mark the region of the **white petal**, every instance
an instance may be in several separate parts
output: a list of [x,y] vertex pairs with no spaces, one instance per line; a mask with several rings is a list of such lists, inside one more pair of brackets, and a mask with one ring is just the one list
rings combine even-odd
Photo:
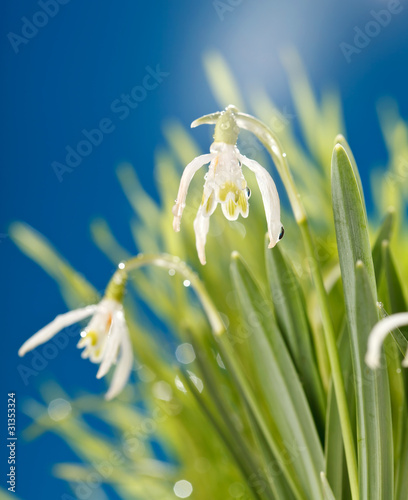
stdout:
[[61,330],[66,327],[82,320],[90,316],[96,312],[98,308],[98,305],[92,305],[86,307],[67,312],[67,313],[59,315],[52,321],[27,340],[20,348],[18,352],[19,356],[24,356],[27,352],[48,341]]
[[125,322],[124,330],[122,332],[122,336],[120,350],[120,359],[119,359],[108,391],[105,396],[106,400],[110,400],[117,396],[122,390],[128,381],[133,365],[133,353],[128,330]]
[[282,228],[282,224],[280,220],[280,202],[278,193],[274,182],[268,171],[257,162],[255,160],[249,159],[243,155],[239,155],[240,161],[250,169],[255,174],[261,193],[264,205],[268,228],[268,233],[270,240],[269,248],[274,247],[279,240]]
[[213,153],[209,153],[197,157],[185,167],[180,183],[179,189],[175,205],[174,204],[173,211],[174,219],[173,223],[173,227],[175,231],[179,231],[180,227],[181,219],[184,208],[188,189],[192,179],[196,172],[205,164],[209,162],[217,156]]
[[109,370],[111,366],[116,360],[122,336],[127,334],[127,329],[125,320],[124,315],[122,310],[118,310],[115,314],[113,320],[109,335],[104,349],[103,358],[99,369],[96,376],[98,379],[103,377]]
[[388,316],[377,323],[369,335],[368,342],[367,352],[365,357],[365,361],[368,366],[373,369],[380,367],[381,351],[381,347],[388,333],[395,329],[408,324],[408,312],[405,313],[399,313]]
[[203,215],[203,208],[201,205],[194,221],[194,227],[196,238],[196,246],[198,254],[199,259],[202,265],[206,265],[205,247],[206,243],[206,239],[209,229],[209,224],[210,220],[209,216]]

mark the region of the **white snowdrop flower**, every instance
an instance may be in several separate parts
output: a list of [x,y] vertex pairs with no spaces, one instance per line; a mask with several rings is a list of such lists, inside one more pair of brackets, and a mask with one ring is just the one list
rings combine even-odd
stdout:
[[117,364],[109,389],[105,397],[109,400],[118,395],[126,384],[130,375],[133,363],[133,354],[127,325],[125,319],[122,302],[126,283],[126,274],[117,271],[107,288],[104,298],[97,304],[78,309],[59,315],[52,321],[27,340],[18,351],[19,356],[23,356],[28,352],[49,340],[64,328],[91,316],[87,327],[81,333],[81,338],[78,343],[78,347],[83,349],[81,358],[89,358],[91,362],[100,364],[96,377],[100,378],[107,374],[112,365]]
[[280,218],[280,202],[278,193],[274,182],[268,171],[257,162],[242,155],[236,145],[239,131],[234,114],[235,108],[229,106],[224,112],[213,115],[217,117],[215,126],[214,141],[210,148],[210,153],[199,156],[186,166],[182,176],[176,202],[173,208],[173,229],[179,232],[182,214],[186,204],[186,198],[189,186],[194,175],[202,166],[209,163],[209,169],[205,177],[203,197],[194,222],[197,250],[200,261],[203,265],[206,263],[205,250],[206,239],[209,228],[209,220],[219,203],[227,220],[234,221],[241,215],[246,218],[249,212],[249,200],[251,193],[243,174],[242,167],[244,165],[254,172],[262,195],[265,210],[271,249],[283,237],[284,231]]
[[[378,322],[374,327],[369,335],[367,352],[365,358],[365,362],[370,368],[375,369],[380,367],[381,349],[383,343],[387,335],[393,330],[402,326],[408,325],[408,312],[398,313],[386,317]],[[408,352],[402,364],[406,367],[408,366]]]

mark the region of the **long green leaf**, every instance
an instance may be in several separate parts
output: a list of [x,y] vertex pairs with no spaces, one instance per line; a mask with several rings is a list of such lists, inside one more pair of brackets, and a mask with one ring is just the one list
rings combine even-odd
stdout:
[[325,398],[323,387],[317,367],[315,354],[312,344],[309,320],[307,315],[303,293],[299,282],[290,263],[282,254],[280,247],[276,246],[272,251],[266,251],[266,263],[268,279],[276,312],[277,319],[288,346],[297,369],[307,397],[318,424],[323,426],[325,410]]
[[80,305],[92,303],[99,300],[99,296],[94,287],[63,258],[45,237],[27,224],[20,222],[13,222],[9,229],[10,236],[19,249],[46,271],[58,284],[64,299],[70,307],[77,307]]
[[[403,499],[408,498],[408,481],[406,470],[408,455],[408,441],[406,437],[407,429],[407,407],[408,379],[406,371],[401,371],[401,360],[407,351],[408,345],[407,339],[408,333],[407,328],[393,330],[392,335],[394,342],[388,338],[384,345],[388,363],[391,392],[391,401],[393,424],[395,468],[395,481],[396,499]],[[384,278],[382,282],[385,295],[385,303],[389,313],[396,313],[406,311],[408,307],[399,275],[388,241],[384,239],[382,245],[383,272]]]
[[[387,372],[384,368],[373,374],[367,371],[364,361],[367,345],[367,338],[371,327],[377,320],[374,298],[376,298],[376,283],[367,226],[367,218],[362,197],[352,164],[344,148],[338,143],[334,149],[332,160],[332,187],[333,209],[336,233],[352,352],[357,404],[357,414],[359,469],[359,487],[361,500],[389,500],[393,498],[392,430],[389,409],[389,390]],[[360,261],[357,271],[355,265]],[[380,448],[370,449],[378,445]],[[361,267],[365,268],[363,275]]]
[[[357,395],[361,394],[358,387],[365,387],[361,392],[362,404],[358,411],[364,410],[364,417],[359,419],[358,434],[358,443],[359,459],[361,466],[361,475],[360,490],[362,499],[393,499],[393,451],[391,407],[387,367],[384,366],[376,371],[365,370],[362,374],[363,379],[357,380]],[[378,320],[377,311],[371,289],[371,284],[363,263],[359,261],[356,265],[356,328],[359,336],[358,340],[360,353],[364,354],[367,347],[367,339],[373,327]]]
[[[337,500],[349,500],[351,496],[347,473],[343,441],[337,403],[334,392],[333,383],[330,384],[327,407],[326,424],[325,453],[326,461],[326,475],[335,496]],[[350,419],[355,420],[355,396],[349,337],[346,322],[341,333],[338,342],[339,355],[349,406]]]
[[321,479],[323,487],[324,499],[325,500],[336,500],[332,490],[325,474],[322,471],[321,475]]
[[256,362],[261,387],[269,412],[279,431],[281,438],[287,449],[282,451],[291,454],[290,461],[298,476],[306,497],[318,500],[322,495],[319,474],[324,468],[324,460],[321,445],[308,403],[297,373],[285,343],[273,317],[270,306],[257,285],[243,261],[235,253],[231,268],[233,282],[238,295],[250,338],[250,342]]
[[384,240],[390,241],[393,229],[395,218],[395,212],[393,209],[389,209],[385,218],[381,226],[374,244],[372,251],[372,255],[376,278],[377,287],[379,286],[381,273],[382,269],[382,244]]

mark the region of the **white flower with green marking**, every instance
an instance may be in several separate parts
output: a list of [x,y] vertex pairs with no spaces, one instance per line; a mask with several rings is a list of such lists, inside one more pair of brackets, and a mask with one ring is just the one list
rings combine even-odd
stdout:
[[132,369],[133,361],[132,347],[126,322],[122,303],[126,280],[124,273],[117,273],[108,286],[104,298],[97,304],[84,307],[59,315],[52,321],[27,340],[18,351],[19,356],[23,356],[28,352],[49,340],[63,329],[86,318],[91,317],[89,324],[81,333],[81,337],[77,346],[82,349],[81,358],[89,358],[91,362],[100,364],[96,377],[100,378],[106,375],[112,365],[116,363],[116,368],[108,391],[105,397],[109,400],[118,395],[126,385]]
[[[210,148],[210,153],[199,156],[186,166],[182,176],[176,202],[173,208],[173,229],[179,232],[182,214],[186,204],[186,198],[189,186],[194,175],[202,166],[209,163],[209,170],[205,177],[203,197],[194,222],[197,250],[200,261],[203,265],[206,263],[205,250],[206,239],[209,228],[209,219],[219,203],[227,220],[234,221],[241,215],[245,218],[249,215],[249,200],[251,193],[243,174],[242,167],[244,165],[254,172],[262,195],[267,220],[270,249],[283,237],[284,231],[280,218],[280,199],[274,181],[266,169],[257,162],[242,155],[236,146],[239,130],[235,117],[235,108],[229,106],[224,112],[213,115],[216,119],[215,126],[214,141]],[[198,119],[192,126],[200,123]]]

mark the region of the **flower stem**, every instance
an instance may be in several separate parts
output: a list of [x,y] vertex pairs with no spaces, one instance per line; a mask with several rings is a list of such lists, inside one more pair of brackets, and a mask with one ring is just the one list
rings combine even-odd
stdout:
[[178,258],[167,254],[140,254],[132,258],[119,264],[119,269],[117,273],[125,271],[127,274],[131,271],[148,265],[152,265],[175,271],[182,275],[185,279],[189,281],[191,286],[196,293],[207,316],[215,336],[222,334],[225,330],[225,326],[206,289],[196,273],[185,263]]
[[[313,241],[306,213],[292,177],[286,157],[279,142],[270,129],[260,121],[249,115],[237,113],[237,123],[239,127],[251,131],[265,147],[271,156],[275,164],[287,192],[296,221],[300,229],[309,263],[311,273],[315,287],[319,304],[326,346],[329,359],[339,414],[344,445],[351,490],[353,500],[359,500],[357,464],[354,442],[343,378],[341,370],[335,335],[330,313],[327,296],[321,272],[315,255]],[[316,349],[320,348],[318,343]]]

